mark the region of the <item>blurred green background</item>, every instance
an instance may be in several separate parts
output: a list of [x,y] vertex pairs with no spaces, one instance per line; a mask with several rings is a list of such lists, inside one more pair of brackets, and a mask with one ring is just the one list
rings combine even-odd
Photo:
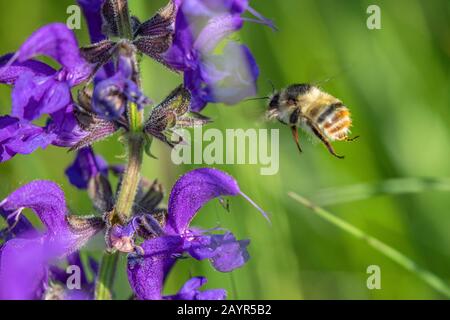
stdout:
[[[251,238],[249,250],[252,258],[245,267],[231,274],[220,274],[214,271],[208,262],[198,262],[191,259],[181,261],[171,275],[166,288],[167,293],[174,293],[192,275],[208,276],[210,288],[227,288],[230,298],[253,299],[435,299],[444,297],[412,274],[376,251],[324,221],[288,197],[289,190],[312,198],[324,188],[338,188],[363,183],[379,183],[388,179],[410,177],[450,178],[450,115],[449,108],[450,2],[444,0],[424,1],[402,0],[398,1],[254,0],[250,3],[258,11],[274,20],[279,28],[278,32],[248,22],[238,38],[252,49],[261,69],[259,95],[265,95],[271,91],[268,78],[279,88],[295,82],[321,82],[324,89],[343,100],[353,113],[355,134],[361,135],[361,139],[351,144],[335,143],[336,151],[347,156],[344,161],[336,160],[320,145],[310,143],[302,135],[303,155],[298,154],[288,129],[275,123],[267,124],[261,120],[265,110],[262,102],[242,103],[234,107],[211,105],[204,112],[216,120],[210,127],[220,128],[279,128],[281,136],[279,173],[274,176],[260,176],[260,165],[218,166],[237,178],[242,189],[267,211],[271,213],[273,225],[269,226],[243,198],[231,198],[231,213],[227,213],[216,201],[208,204],[195,221],[196,225],[208,228],[220,225],[233,231],[241,238]],[[450,284],[450,194],[425,188],[422,193],[370,196],[364,200],[328,205],[328,209],[340,217],[394,247]],[[75,156],[61,149],[52,147],[29,156],[17,156],[11,161],[0,165],[0,199],[24,183],[37,179],[49,179],[58,182],[65,190],[69,207],[78,214],[91,214],[92,208],[86,194],[70,186],[63,173]],[[47,23],[67,20],[66,8],[73,2],[69,0],[10,1],[0,0],[0,53],[13,52],[37,28]],[[171,73],[149,59],[143,59],[143,74],[145,93],[158,102],[182,81],[180,76]],[[144,165],[145,177],[160,179],[169,190],[178,176],[193,167],[171,165],[169,149],[157,142],[153,152],[160,157],[159,161],[147,158]],[[166,1],[162,0],[130,0],[133,13],[143,19],[150,17]],[[123,148],[114,138],[95,146],[95,150],[112,163],[120,163]],[[380,5],[382,15],[382,30],[370,30],[366,27],[367,7],[371,4]],[[381,269],[382,290],[367,290],[368,265],[378,265]],[[130,294],[122,259],[116,286],[117,298],[128,298]],[[10,110],[10,89],[2,85],[0,89],[0,114],[7,114]],[[102,247],[100,238],[87,248],[94,255],[98,255]],[[89,43],[85,26],[77,32],[81,44]]]

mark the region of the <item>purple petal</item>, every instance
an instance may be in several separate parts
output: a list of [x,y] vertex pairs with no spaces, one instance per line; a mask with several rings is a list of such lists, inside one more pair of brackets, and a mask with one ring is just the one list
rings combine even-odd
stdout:
[[[5,71],[0,74],[0,83],[2,83],[10,85],[14,85],[16,81],[22,74],[27,73],[31,73],[38,77],[42,77],[49,76],[55,74],[55,70],[49,66],[39,61],[33,60],[28,60],[24,62],[15,62],[11,65]],[[0,70],[10,61],[14,54],[9,54],[0,58]]]
[[[59,255],[64,249],[64,242],[50,238],[46,235],[31,239],[13,239],[5,243],[0,249],[0,300],[5,299],[24,300],[41,299],[48,283],[49,273],[49,266]],[[74,291],[66,291],[64,297],[67,300],[72,294],[76,295],[72,299],[80,299],[79,293],[83,293],[79,289],[78,292]]]
[[243,24],[243,21],[241,17],[237,15],[223,15],[212,18],[198,36],[195,42],[194,47],[201,52],[205,54],[210,52],[215,49],[220,42],[228,36],[242,28]]
[[57,184],[49,181],[35,181],[23,186],[11,194],[2,202],[1,207],[5,210],[13,212],[18,210],[20,211],[26,208],[32,209],[35,212],[46,227],[48,231],[55,233],[67,226],[65,217],[67,210],[63,191],[59,187]]
[[171,47],[163,56],[165,63],[169,65],[173,68],[177,70],[185,71],[189,69],[195,68],[197,64],[197,59],[193,44],[194,44],[194,37],[189,24],[184,14],[180,12],[177,16],[176,21],[176,32],[174,38],[173,43]]
[[39,127],[27,122],[24,122],[12,117],[6,116],[0,118],[0,162],[4,162],[10,159],[17,154],[29,154],[40,148],[45,148],[52,143],[56,136],[54,134],[46,132],[45,129]]
[[20,214],[26,208],[33,210],[42,222],[46,228],[45,235],[48,244],[47,248],[54,247],[51,251],[53,256],[63,256],[73,252],[83,245],[103,227],[92,223],[83,223],[83,219],[75,216],[70,216],[70,220],[79,225],[69,224],[69,218],[63,191],[54,182],[46,181],[35,181],[21,187],[6,198],[0,205],[3,210]]
[[24,62],[40,55],[48,56],[56,60],[64,68],[67,74],[63,77],[73,85],[78,84],[87,78],[91,72],[91,68],[87,62],[81,57],[77,42],[74,34],[64,23],[53,23],[41,28],[32,34],[19,49],[10,62],[10,64],[16,61],[20,62]]
[[68,264],[72,266],[77,266],[80,268],[81,272],[80,277],[81,275],[81,285],[87,285],[88,281],[87,280],[87,276],[86,271],[83,265],[80,254],[79,252],[74,252],[76,253],[70,254],[67,258]]
[[9,240],[15,237],[19,236],[24,237],[24,235],[31,236],[37,236],[38,234],[34,229],[33,225],[31,223],[26,217],[22,216],[18,218],[14,217],[13,212],[9,212],[4,210],[0,206],[0,214],[6,221],[8,225],[8,228],[0,231],[0,240]]
[[[87,22],[91,43],[94,44],[102,41],[107,39],[102,29],[103,25],[103,20],[101,11],[103,4],[105,0],[77,0],[78,3],[82,10]],[[95,84],[108,78],[114,75],[114,71],[115,67],[113,62],[108,62],[96,72],[94,80]]]
[[77,156],[74,162],[66,171],[66,175],[68,176],[70,183],[80,189],[87,189],[89,181],[94,178],[99,174],[107,176],[108,172],[108,166],[105,160],[100,156],[96,156],[93,151],[91,147],[81,149],[81,150],[77,152]]
[[65,290],[63,298],[65,300],[83,301],[88,300],[94,300],[94,294],[85,290]]
[[55,113],[51,114],[51,119],[47,125],[47,131],[56,135],[56,139],[52,143],[53,145],[61,147],[72,147],[75,145],[87,136],[88,132],[85,131],[80,127],[78,122],[73,113],[74,107],[71,103],[66,109],[63,109]]
[[8,228],[4,230],[5,239],[8,240],[17,236],[26,237],[24,236],[37,237],[39,232],[36,231],[31,223],[25,216],[21,215],[17,216],[15,211],[7,210],[3,207],[3,203],[0,203],[0,216],[6,221]]
[[8,160],[13,157],[17,153],[15,153],[8,149],[9,143],[16,140],[15,135],[16,132],[19,128],[19,120],[8,116],[3,116],[5,117],[0,117],[0,162],[4,162]]
[[[175,69],[185,71],[185,86],[192,92],[192,102],[191,107],[193,111],[200,111],[209,103],[222,103],[233,105],[248,97],[256,94],[256,81],[259,75],[259,70],[255,60],[247,47],[230,42],[225,48],[223,54],[215,55],[214,51],[224,39],[242,28],[244,21],[250,21],[274,27],[274,24],[249,6],[248,0],[186,0],[181,2],[181,6],[178,13],[175,26],[175,34],[172,47],[164,55],[165,63]],[[256,18],[243,18],[242,14],[247,10]]]
[[89,259],[89,266],[91,270],[95,277],[96,275],[97,277],[99,270],[99,264],[94,258],[90,256]]
[[131,72],[126,63],[121,63],[119,71],[112,77],[99,82],[95,87],[93,95],[92,106],[95,113],[108,120],[118,120],[123,114],[125,112],[127,103],[134,102],[141,108],[151,101],[146,97],[144,95],[135,83],[129,79]]
[[184,73],[184,84],[186,88],[190,91],[192,97],[191,102],[190,109],[193,111],[198,112],[204,109],[208,103],[208,102],[212,101],[212,96],[210,90],[210,88],[205,85],[200,68],[193,70],[189,70]]
[[203,16],[210,17],[215,16],[226,13],[235,14],[242,14],[247,10],[248,6],[248,0],[183,0],[183,11],[190,15],[195,16]]
[[127,102],[123,94],[126,84],[126,79],[119,73],[113,77],[109,78],[98,83],[95,87],[93,95],[92,106],[95,113],[106,119],[111,120],[115,120],[121,117],[125,111]]
[[207,283],[207,279],[203,277],[196,277],[187,281],[181,289],[176,295],[172,296],[165,297],[165,299],[170,300],[225,300],[227,295],[225,290],[221,289],[216,289],[201,291],[198,289],[203,286]]
[[223,196],[235,196],[239,194],[240,190],[238,184],[232,177],[225,173],[215,169],[210,169],[204,168],[192,171],[186,174],[179,179],[174,186],[171,193],[168,206],[168,210],[169,214],[166,229],[167,233],[184,234],[188,229],[191,221],[197,213],[206,203],[215,198]]
[[102,21],[101,10],[104,0],[76,0],[82,9],[87,22],[88,28],[92,43],[96,43],[105,39],[105,35],[102,32]]
[[[81,257],[79,252],[74,252],[76,253],[70,254],[67,258],[67,264],[70,266],[77,266],[80,270],[80,283],[82,287],[88,285],[87,276],[85,269],[82,262]],[[49,268],[52,280],[58,282],[62,284],[66,284],[68,279],[72,275],[66,272],[65,268],[63,268],[56,266],[50,266]]]
[[195,300],[204,300],[208,301],[219,300],[226,300],[227,296],[227,294],[226,290],[222,289],[209,289],[211,290],[202,291],[197,293]]
[[[7,55],[1,59],[0,81],[15,85],[12,95],[13,104],[12,115],[21,119],[32,121],[38,118],[43,114],[52,114],[66,108],[72,101],[70,89],[87,79],[91,73],[91,66],[81,57],[77,42],[73,33],[66,25],[59,23],[54,23],[40,29],[30,36],[17,52],[13,56]],[[62,70],[53,73],[51,68],[31,59],[40,55],[45,55],[51,57],[61,64]]]
[[37,236],[35,232],[20,236],[25,238],[16,238],[8,241],[0,248],[0,298],[11,299],[35,299],[42,295],[43,285],[47,283],[49,265],[53,260],[64,257],[77,250],[97,232],[101,229],[102,225],[94,225],[93,220],[89,221],[80,218],[67,216],[67,210],[63,192],[55,183],[46,181],[35,181],[24,186],[15,191],[0,203],[1,211],[12,212],[16,217],[26,208],[32,209],[40,219],[46,228],[45,232]]
[[66,108],[71,103],[72,99],[70,89],[67,83],[54,80],[52,77],[39,77],[30,72],[28,72],[21,75],[16,82],[12,94],[12,102],[13,106],[11,115],[20,119],[31,121],[37,119],[44,114],[50,114]]
[[117,224],[112,227],[108,234],[107,241],[111,248],[113,248],[123,253],[131,253],[135,252],[136,248],[134,240],[136,232],[133,221],[127,225],[123,226]]
[[[229,14],[229,10],[232,5],[223,7],[217,0],[216,5],[208,4],[203,1],[193,0],[184,1],[177,15],[175,26],[175,34],[172,46],[163,56],[165,63],[175,69],[184,71],[196,68],[199,62],[199,57],[200,53],[206,53],[215,49],[219,42],[229,35],[238,30],[242,27],[243,22],[242,18],[238,15]],[[206,20],[198,17],[199,16],[206,16]]]
[[40,299],[44,291],[44,286],[47,281],[46,254],[40,238],[32,240],[22,239],[13,239],[4,244],[0,249],[0,300],[27,300]]
[[8,160],[17,154],[29,154],[40,148],[45,148],[51,144],[59,146],[70,146],[76,143],[87,134],[79,127],[72,113],[72,108],[71,106],[65,110],[62,110],[52,115],[52,119],[46,127],[42,128],[27,121],[20,120],[16,118],[8,116],[0,117],[0,163]]
[[165,279],[175,263],[176,259],[174,255],[182,252],[183,240],[176,235],[171,237],[160,237],[146,241],[141,245],[144,252],[143,256],[130,255],[128,259],[128,276],[130,284],[137,298],[141,300],[158,300],[162,299],[162,292]]
[[232,233],[228,232],[223,235],[217,235],[201,236],[190,242],[191,248],[190,246],[189,253],[197,260],[210,259],[214,268],[221,272],[230,272],[243,266],[249,259],[249,255],[246,247],[249,245],[249,240],[237,241],[235,237]]
[[229,42],[220,56],[210,56],[202,66],[203,79],[210,89],[211,95],[211,102],[218,102],[233,105],[248,97],[256,95],[256,82],[259,75],[259,69],[254,58],[247,47],[233,42]]

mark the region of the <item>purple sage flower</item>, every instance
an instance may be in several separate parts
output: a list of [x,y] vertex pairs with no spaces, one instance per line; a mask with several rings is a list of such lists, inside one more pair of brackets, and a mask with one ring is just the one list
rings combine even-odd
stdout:
[[[32,121],[45,114],[52,114],[68,107],[72,102],[70,89],[84,81],[91,75],[92,70],[90,65],[81,57],[77,42],[73,33],[66,25],[59,23],[54,23],[41,28],[30,36],[14,55],[2,59],[2,66],[0,70],[0,82],[9,84],[14,86],[12,95],[13,103],[11,116],[24,120]],[[61,69],[57,71],[32,59],[40,54],[52,58],[61,65]]]
[[[103,32],[102,28],[103,22],[101,11],[103,4],[105,0],[77,0],[78,4],[82,9],[84,15],[88,26],[90,38],[92,44],[100,42],[106,40],[106,36]],[[95,82],[98,82],[114,75],[114,67],[112,63],[108,63],[98,70],[95,76]]]
[[[128,261],[128,274],[130,283],[138,299],[147,299],[152,300],[163,299],[162,290],[166,278],[178,258],[187,253],[197,260],[209,259],[215,269],[221,272],[229,272],[244,265],[249,259],[247,248],[249,240],[238,241],[230,231],[222,234],[213,234],[211,230],[203,230],[190,227],[190,223],[197,213],[206,203],[215,198],[242,195],[248,199],[240,190],[236,181],[226,173],[213,169],[199,169],[190,172],[180,178],[173,188],[169,200],[167,220],[163,228],[163,234],[157,237],[146,240],[141,246],[142,253],[130,254]],[[204,295],[193,294],[192,297],[209,297]],[[219,294],[220,298],[225,295]]]
[[[191,92],[193,96],[193,102],[191,107],[193,111],[200,111],[210,102],[220,102],[232,105],[249,96],[256,95],[256,81],[259,75],[259,69],[249,49],[244,46],[230,40],[221,53],[217,53],[217,47],[224,39],[242,28],[244,21],[251,21],[273,26],[272,22],[263,17],[249,6],[248,0],[177,0],[178,10],[176,19],[173,45],[164,55],[165,62],[173,68],[184,72],[185,85]],[[251,19],[242,17],[246,10],[250,12],[258,19]]]
[[[190,278],[175,295],[163,295],[164,283],[178,259],[189,256],[197,260],[208,260],[218,272],[230,272],[243,266],[250,258],[248,251],[250,240],[238,240],[232,232],[221,228],[201,229],[190,224],[205,204],[214,199],[224,202],[223,197],[242,196],[260,211],[267,220],[267,215],[242,191],[234,178],[217,169],[196,169],[182,176],[175,184],[170,195],[167,208],[160,206],[166,192],[157,180],[152,182],[140,176],[140,165],[131,162],[144,150],[151,157],[151,145],[154,137],[172,147],[183,140],[171,137],[178,129],[207,125],[210,119],[198,113],[209,103],[235,104],[247,97],[255,94],[259,69],[249,49],[244,45],[226,39],[241,29],[246,20],[274,27],[272,23],[249,6],[249,0],[172,0],[144,23],[129,13],[127,0],[77,0],[86,17],[92,44],[80,49],[73,32],[61,23],[50,24],[35,31],[16,52],[0,57],[0,83],[12,86],[12,112],[0,117],[0,162],[6,161],[18,154],[28,154],[51,145],[77,150],[76,159],[65,171],[70,183],[79,189],[87,191],[97,215],[84,217],[71,215],[67,209],[63,191],[53,182],[37,181],[24,185],[0,202],[0,215],[7,224],[0,232],[0,299],[68,299],[81,300],[106,298],[101,294],[94,295],[95,283],[89,281],[78,251],[98,232],[105,230],[106,252],[128,253],[127,275],[135,297],[141,300],[153,299],[176,300],[219,300],[227,298],[224,289],[201,290],[208,280],[203,277]],[[151,103],[141,90],[141,77],[138,58],[143,53],[171,70],[184,73],[184,84],[177,87],[160,103],[153,108],[146,119],[136,111]],[[93,153],[92,144],[122,131],[125,144],[135,143],[139,148],[130,148],[129,167],[110,167],[103,158]],[[62,267],[64,263],[81,268],[81,289],[71,290],[67,287],[68,275]],[[104,281],[110,276],[103,267],[100,273],[96,261],[90,258],[89,265],[96,281]],[[43,230],[34,226],[22,212],[29,208],[41,221]],[[56,69],[35,58],[44,55],[60,64]],[[72,98],[72,89],[81,84],[85,85],[79,90],[76,102]],[[110,171],[118,177],[118,185],[113,188],[109,176]],[[105,284],[109,290],[113,283]],[[244,17],[249,12],[253,18]]]
[[[56,23],[45,26],[32,34],[15,54],[10,54],[0,58],[0,82],[13,86],[12,97],[12,114],[0,118],[0,162],[5,162],[17,154],[30,154],[38,148],[45,148],[51,144],[63,147],[68,147],[72,146],[85,136],[73,114],[73,103],[70,89],[88,78],[92,71],[90,65],[81,57],[76,40],[72,32],[64,24]],[[44,55],[52,58],[62,66],[58,71],[45,64],[32,58],[40,55]],[[46,114],[51,116],[44,128],[31,123]]]
[[93,43],[99,42],[106,39],[106,37],[102,31],[102,22],[101,9],[105,0],[77,0],[80,7],[81,7],[87,23],[92,44]]
[[203,286],[207,283],[207,279],[203,277],[196,277],[187,281],[176,295],[163,297],[165,298],[163,299],[170,300],[225,300],[227,294],[225,290],[221,289],[213,289],[204,291],[200,291],[199,288]]
[[99,174],[106,176],[108,175],[108,165],[104,159],[100,156],[94,154],[92,148],[88,147],[82,149],[77,152],[76,158],[73,164],[66,170],[66,174],[71,184],[80,189],[87,189],[90,181],[96,177]]
[[44,298],[46,300],[94,300],[95,282],[93,281],[89,281],[87,274],[88,267],[93,274],[95,279],[98,274],[98,264],[92,257],[88,256],[88,264],[86,267],[83,263],[79,252],[75,252],[66,258],[68,266],[75,267],[80,271],[80,288],[67,288],[67,284],[71,275],[64,269],[58,266],[50,266],[49,276],[51,281],[47,287]]
[[29,154],[40,148],[45,148],[57,139],[57,134],[47,131],[46,128],[42,128],[26,121],[22,121],[16,118],[8,116],[4,116],[0,118],[0,162],[4,162],[9,160],[17,154]]
[[120,56],[117,65],[117,71],[113,76],[98,82],[95,87],[92,99],[92,108],[95,113],[105,119],[110,120],[118,120],[123,116],[128,103],[136,103],[140,110],[146,105],[150,104],[151,102],[141,91],[132,79],[133,73],[132,68],[133,70],[132,62],[125,56]]
[[[63,191],[54,182],[40,181],[35,181],[24,186],[15,191],[0,203],[0,214],[8,221],[10,233],[7,240],[0,248],[0,299],[39,299],[43,297],[48,283],[50,266],[56,259],[61,259],[78,250],[93,236],[102,229],[104,225],[102,219],[94,218],[84,218],[68,215]],[[26,208],[33,210],[42,222],[46,230],[41,232],[33,228],[21,213]]]

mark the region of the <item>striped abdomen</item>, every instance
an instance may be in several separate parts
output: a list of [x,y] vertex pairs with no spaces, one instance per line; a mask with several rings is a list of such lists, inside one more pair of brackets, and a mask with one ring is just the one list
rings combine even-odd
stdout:
[[339,141],[347,139],[350,132],[350,128],[352,124],[352,122],[348,108],[343,105],[341,101],[337,101],[329,104],[319,105],[309,111],[314,114],[313,120],[321,131],[332,141],[337,140]]

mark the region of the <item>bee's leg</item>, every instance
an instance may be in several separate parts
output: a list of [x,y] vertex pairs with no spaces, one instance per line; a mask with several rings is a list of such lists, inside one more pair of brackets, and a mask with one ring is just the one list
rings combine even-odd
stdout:
[[299,140],[298,127],[296,126],[292,126],[291,129],[293,136],[295,142],[300,153],[302,153],[302,149],[300,145]]
[[298,108],[296,108],[292,113],[290,116],[289,122],[291,127],[291,131],[295,142],[300,153],[302,153],[302,150],[299,141],[298,126],[298,122],[300,114],[300,109]]
[[347,137],[345,140],[347,142],[353,142],[360,138],[360,136],[356,136],[352,138]]
[[344,159],[345,157],[337,154],[328,139],[321,131],[311,120],[307,119],[306,120],[306,124],[310,127],[312,131],[325,145],[330,153],[334,156],[340,159]]

